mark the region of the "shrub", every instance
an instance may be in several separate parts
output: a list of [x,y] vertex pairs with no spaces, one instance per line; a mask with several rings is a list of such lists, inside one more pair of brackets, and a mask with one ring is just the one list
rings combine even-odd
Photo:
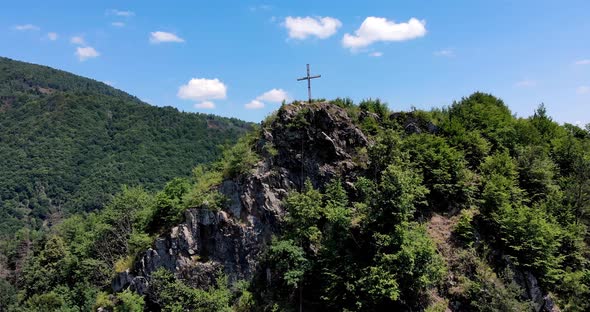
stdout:
[[224,150],[222,160],[221,160],[223,175],[224,178],[235,178],[240,175],[248,172],[259,160],[258,156],[252,149],[249,143],[246,139],[240,139],[235,145]]
[[115,312],[140,312],[144,311],[144,298],[138,294],[127,289],[124,291],[117,294],[117,298],[119,302],[115,308]]
[[115,262],[114,267],[115,272],[119,273],[124,272],[132,267],[134,262],[135,258],[133,255],[129,255],[121,258]]
[[453,231],[453,235],[461,242],[468,246],[472,246],[475,241],[475,232],[474,227],[472,223],[475,212],[475,210],[472,209],[468,210],[462,210],[456,225]]
[[103,308],[107,310],[111,310],[114,308],[114,304],[111,299],[108,293],[104,292],[99,292],[96,297],[95,303],[93,309],[95,311],[99,308]]

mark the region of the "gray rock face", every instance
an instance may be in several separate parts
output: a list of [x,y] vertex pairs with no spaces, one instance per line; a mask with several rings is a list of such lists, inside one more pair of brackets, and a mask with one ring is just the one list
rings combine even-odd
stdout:
[[131,277],[128,270],[124,272],[118,273],[113,280],[111,285],[114,291],[114,292],[118,292],[122,290],[130,284],[133,279],[132,275]]
[[[264,156],[264,160],[257,164],[250,174],[224,181],[218,188],[219,192],[229,199],[229,203],[221,211],[213,211],[205,207],[197,207],[186,210],[185,222],[174,227],[165,235],[158,238],[152,247],[139,255],[131,272],[120,273],[113,282],[113,290],[118,291],[128,287],[142,294],[146,292],[151,274],[159,268],[166,268],[191,286],[206,288],[214,282],[219,270],[223,271],[231,283],[241,279],[250,280],[258,269],[258,259],[265,246],[270,242],[272,235],[278,231],[285,212],[281,204],[288,192],[302,186],[304,179],[310,179],[315,187],[320,187],[338,174],[352,175],[355,167],[352,158],[358,148],[366,146],[369,142],[360,130],[356,128],[343,109],[324,103],[316,103],[309,105],[293,105],[279,111],[278,116],[263,134],[256,147],[258,153]],[[279,152],[274,156],[266,155],[263,147],[270,143]]]
[[315,187],[320,187],[338,174],[343,174],[346,180],[354,174],[355,165],[352,161],[352,155],[356,154],[359,148],[371,144],[361,130],[356,127],[343,108],[325,103],[291,105],[279,111],[277,117],[271,125],[267,138],[271,138],[273,144],[278,151],[278,155],[274,158],[276,165],[286,169],[289,175],[286,177],[298,186],[302,185],[305,179],[310,179]]
[[545,294],[539,285],[538,281],[532,273],[528,271],[520,271],[516,270],[515,281],[522,287],[525,292],[524,296],[532,301],[534,311],[539,312],[559,312],[560,310],[558,306],[554,302],[550,294]]
[[544,305],[544,300],[543,293],[538,284],[537,280],[532,273],[528,272],[524,272],[525,281],[527,294],[532,301],[535,309],[535,311],[541,311]]

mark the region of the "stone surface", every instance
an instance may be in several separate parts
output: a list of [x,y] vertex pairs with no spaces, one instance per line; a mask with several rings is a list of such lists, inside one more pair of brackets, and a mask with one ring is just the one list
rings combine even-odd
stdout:
[[[113,283],[113,290],[119,291],[128,287],[142,294],[148,290],[150,276],[157,269],[166,268],[191,286],[206,288],[214,282],[218,272],[223,271],[231,283],[241,279],[250,280],[258,269],[268,275],[273,274],[258,266],[258,258],[266,245],[270,242],[272,235],[278,231],[285,212],[281,204],[289,191],[299,189],[307,178],[317,187],[321,187],[337,175],[345,175],[345,182],[354,176],[356,167],[351,158],[359,148],[367,146],[370,142],[352,122],[344,109],[324,103],[290,105],[280,110],[272,123],[264,127],[260,140],[256,145],[257,152],[263,156],[263,160],[257,164],[250,174],[224,181],[218,187],[219,192],[228,198],[228,204],[221,211],[212,211],[205,207],[197,207],[186,210],[185,221],[157,239],[153,246],[139,255],[131,271],[118,274]],[[266,154],[265,148],[270,143],[277,152],[275,156]]]

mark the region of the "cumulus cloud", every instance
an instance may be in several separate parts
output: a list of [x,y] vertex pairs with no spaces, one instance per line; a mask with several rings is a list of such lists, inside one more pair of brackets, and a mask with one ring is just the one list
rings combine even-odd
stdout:
[[278,103],[282,102],[283,100],[288,101],[289,97],[288,93],[282,89],[278,89],[274,88],[264,93],[256,98],[256,100],[269,102]]
[[515,83],[515,86],[518,87],[524,88],[531,87],[535,87],[537,84],[537,82],[533,80],[525,79],[526,80],[522,80]]
[[178,91],[177,96],[182,99],[187,99],[199,101],[202,101],[214,99],[225,99],[227,91],[227,86],[217,78],[213,79],[199,78],[192,78],[187,84],[180,86]]
[[248,109],[260,109],[264,107],[266,102],[276,103],[280,103],[283,101],[288,101],[290,98],[287,92],[281,89],[274,88],[258,96],[253,100],[244,105]]
[[339,20],[331,17],[295,17],[287,16],[283,25],[289,30],[289,36],[290,38],[302,40],[312,36],[322,39],[327,38],[335,34],[342,24]]
[[73,36],[75,37],[71,37],[70,42],[73,44],[81,45],[85,45],[85,41],[83,37],[81,36]]
[[577,65],[590,65],[590,59],[582,59],[584,60],[579,60],[574,63]]
[[580,95],[585,94],[586,94],[590,93],[590,86],[580,86],[576,89],[576,93]]
[[434,54],[435,56],[448,57],[453,57],[455,54],[453,49],[441,49],[443,50],[435,51]]
[[112,22],[111,25],[115,27],[124,27],[125,25],[125,23],[123,22]]
[[37,31],[41,29],[37,26],[32,24],[25,24],[23,25],[18,25],[14,26],[14,29],[20,31]]
[[118,16],[126,17],[130,17],[135,15],[135,13],[131,11],[126,10],[122,10],[112,9],[114,10],[110,10],[110,14]]
[[214,109],[215,107],[215,103],[211,101],[205,101],[198,103],[194,104],[194,108],[203,109]]
[[156,32],[151,32],[150,37],[150,42],[154,44],[157,44],[165,42],[174,42],[178,43],[186,41],[185,40],[172,33],[160,31],[154,31]]
[[346,33],[342,39],[342,43],[345,48],[356,49],[366,47],[376,42],[385,41],[383,42],[394,41],[404,41],[426,36],[426,21],[413,18],[403,23],[396,23],[385,18],[370,16],[372,17],[367,17],[353,35]]
[[264,103],[260,101],[255,99],[255,100],[250,101],[249,103],[245,104],[245,108],[250,109],[260,109],[264,107]]
[[78,57],[80,61],[84,61],[91,58],[95,58],[99,56],[101,54],[92,47],[88,46],[85,47],[77,47],[76,51],[75,53]]
[[54,41],[58,39],[58,34],[54,32],[49,32],[47,35],[48,39],[52,41]]
[[375,52],[369,53],[369,56],[374,57],[379,57],[383,56],[383,53],[381,52],[377,52],[379,51]]

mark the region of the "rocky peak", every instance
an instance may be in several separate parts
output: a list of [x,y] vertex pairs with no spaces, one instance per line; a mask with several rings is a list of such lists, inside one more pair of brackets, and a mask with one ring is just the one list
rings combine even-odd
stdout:
[[360,148],[367,146],[369,142],[364,134],[353,122],[344,109],[324,102],[308,104],[298,103],[282,107],[277,113],[276,117],[264,126],[261,145],[269,143],[279,152],[272,159],[272,164],[291,172],[290,180],[300,187],[305,179],[310,179],[317,188],[337,175],[352,173],[354,168],[353,157]]
[[194,287],[206,287],[215,281],[216,272],[220,269],[226,274],[231,282],[252,278],[256,271],[262,269],[258,267],[258,259],[265,246],[270,242],[272,235],[280,229],[282,219],[285,213],[281,203],[289,192],[300,188],[305,180],[309,179],[315,187],[320,187],[337,175],[342,175],[347,179],[354,175],[356,166],[353,158],[359,149],[370,143],[360,129],[355,126],[345,109],[327,103],[295,104],[283,106],[274,117],[263,123],[261,135],[254,147],[263,159],[248,174],[224,181],[217,188],[228,199],[228,204],[218,211],[203,207],[196,207],[186,210],[185,221],[157,239],[154,246],[139,255],[134,267],[128,272],[120,273],[112,283],[115,291],[129,287],[143,294],[147,290],[151,273],[162,267],[169,270]]

